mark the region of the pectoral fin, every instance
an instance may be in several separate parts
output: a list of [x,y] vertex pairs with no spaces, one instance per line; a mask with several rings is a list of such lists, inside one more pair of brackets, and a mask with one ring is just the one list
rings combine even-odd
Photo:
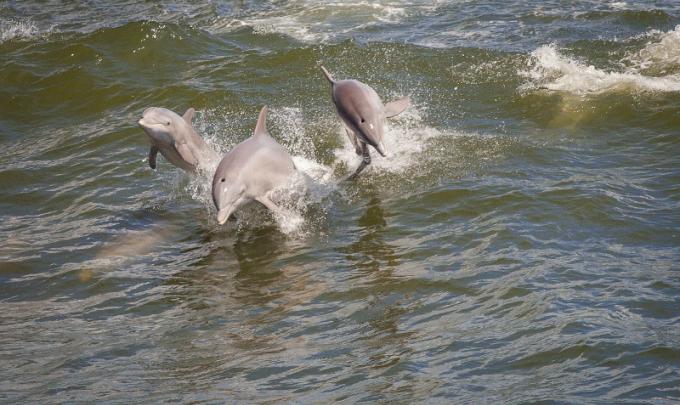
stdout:
[[410,98],[411,97],[407,96],[400,99],[385,104],[385,116],[388,118],[394,117],[404,111],[410,104]]
[[183,144],[176,144],[176,149],[184,161],[192,165],[192,166],[196,166],[198,162],[191,151],[186,143],[181,143]]
[[268,209],[274,213],[278,213],[281,211],[279,207],[271,201],[268,197],[264,196],[261,196],[254,199],[259,202],[265,206]]
[[156,167],[156,160],[157,154],[159,150],[154,144],[150,148],[148,158],[149,166],[153,169],[157,168]]
[[346,133],[350,141],[354,147],[357,154],[357,155],[361,155],[362,153],[362,149],[359,144],[357,138],[355,134],[351,129],[345,128]]

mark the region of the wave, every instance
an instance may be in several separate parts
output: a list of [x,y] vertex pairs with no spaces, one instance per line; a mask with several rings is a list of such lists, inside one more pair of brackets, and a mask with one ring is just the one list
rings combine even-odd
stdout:
[[255,34],[282,34],[302,42],[309,43],[327,42],[342,37],[346,37],[352,34],[374,26],[381,25],[396,24],[415,14],[434,10],[439,7],[439,1],[429,2],[425,4],[410,1],[402,2],[371,2],[365,1],[348,3],[344,1],[321,2],[306,0],[288,2],[285,8],[270,8],[253,12],[245,15],[227,16],[220,16],[207,30],[214,32],[228,32],[244,27],[250,27]]
[[675,29],[664,33],[656,30],[649,31],[649,36],[656,41],[647,43],[644,48],[630,56],[626,59],[631,63],[633,70],[660,74],[664,74],[680,70],[680,24]]
[[519,88],[521,92],[542,89],[567,92],[582,95],[621,91],[676,92],[680,91],[680,73],[675,73],[680,67],[680,25],[673,30],[662,34],[657,41],[648,43],[642,50],[627,56],[620,61],[621,65],[629,65],[622,71],[607,71],[565,55],[554,44],[541,46],[530,54],[529,69],[517,73],[530,80]]

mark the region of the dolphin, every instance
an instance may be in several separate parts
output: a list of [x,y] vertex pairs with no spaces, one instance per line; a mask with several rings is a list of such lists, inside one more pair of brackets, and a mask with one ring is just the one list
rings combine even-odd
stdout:
[[321,66],[322,71],[331,85],[331,95],[338,114],[346,126],[346,132],[357,154],[363,158],[361,163],[350,179],[355,178],[371,161],[368,145],[376,149],[381,156],[385,157],[386,153],[383,139],[385,118],[389,118],[397,115],[406,109],[410,103],[409,96],[384,104],[373,88],[357,80],[335,80],[325,68]]
[[197,134],[192,125],[192,121],[196,111],[191,107],[181,116],[166,108],[152,107],[144,110],[142,118],[138,122],[149,138],[151,145],[149,152],[149,165],[152,169],[156,169],[156,158],[159,151],[169,162],[186,171],[194,173],[200,170],[208,170],[211,166],[210,162],[216,162],[220,156],[209,147],[201,137]]
[[297,170],[289,153],[271,137],[266,127],[267,105],[261,109],[253,135],[235,147],[223,157],[214,174],[212,185],[212,193],[213,201],[217,210],[217,219],[219,224],[224,224],[231,214],[241,206],[252,200],[256,200],[273,212],[278,212],[279,208],[271,201],[267,195],[269,191],[285,185]]

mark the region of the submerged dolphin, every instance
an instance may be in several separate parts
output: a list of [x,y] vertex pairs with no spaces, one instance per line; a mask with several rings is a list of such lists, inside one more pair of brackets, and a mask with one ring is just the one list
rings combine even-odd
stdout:
[[362,162],[350,178],[355,178],[371,161],[368,145],[372,146],[384,157],[386,156],[383,142],[384,124],[385,118],[389,118],[399,114],[409,106],[411,100],[407,96],[384,105],[374,89],[367,85],[356,80],[334,80],[330,73],[322,66],[320,67],[332,87],[332,98],[338,114],[345,124],[347,134],[357,154],[363,157]]
[[235,210],[249,201],[256,200],[274,212],[280,210],[268,197],[266,193],[285,184],[297,170],[288,152],[271,137],[266,128],[266,121],[267,107],[264,106],[259,115],[256,127],[252,136],[239,144],[226,154],[215,171],[212,186],[212,193],[213,201],[217,209],[217,219],[220,224],[224,223]]
[[143,117],[137,122],[149,137],[151,144],[149,155],[149,166],[154,170],[156,166],[156,156],[159,151],[169,162],[182,169],[193,173],[199,170],[206,170],[211,167],[210,162],[218,160],[218,154],[210,148],[196,132],[192,126],[192,121],[196,111],[190,107],[182,117],[170,110],[164,108],[152,107],[144,110]]

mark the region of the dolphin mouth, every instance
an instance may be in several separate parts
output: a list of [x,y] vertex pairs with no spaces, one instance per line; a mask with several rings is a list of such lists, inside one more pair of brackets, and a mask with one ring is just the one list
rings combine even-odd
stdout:
[[161,122],[155,121],[145,117],[143,117],[139,120],[138,121],[138,125],[139,125],[143,128],[161,127],[162,128],[166,126]]
[[376,142],[379,137],[370,135],[365,133],[361,131],[354,132],[357,134],[359,139],[360,139],[367,144],[375,148],[382,157],[386,157],[386,153],[384,144],[382,140]]
[[386,154],[384,145],[382,141],[374,148],[380,153],[380,154],[382,157],[386,157]]
[[233,206],[228,206],[230,207],[223,208],[218,210],[217,216],[217,220],[220,225],[223,225],[228,219],[233,212],[234,211]]

